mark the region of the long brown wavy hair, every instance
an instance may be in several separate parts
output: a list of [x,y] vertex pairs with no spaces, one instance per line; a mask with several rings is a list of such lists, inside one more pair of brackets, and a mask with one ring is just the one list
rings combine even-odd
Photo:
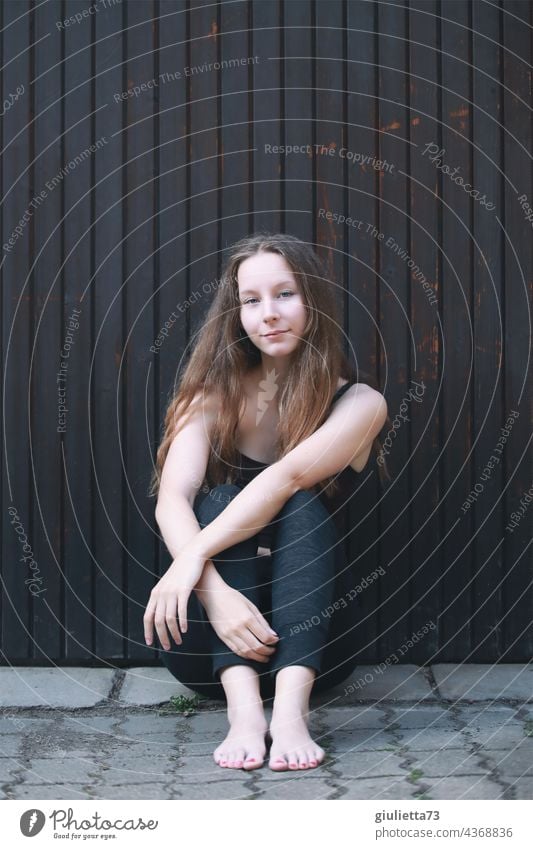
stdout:
[[[240,265],[244,260],[260,252],[273,252],[283,257],[299,282],[308,313],[307,323],[302,336],[306,344],[300,344],[291,355],[291,366],[278,397],[279,421],[274,455],[279,460],[324,423],[340,377],[353,382],[361,376],[370,387],[377,388],[374,380],[354,367],[343,350],[342,323],[334,290],[321,261],[309,244],[290,234],[261,232],[242,239],[233,245],[224,265],[216,293],[191,349],[190,356],[166,412],[163,436],[158,449],[149,495],[157,495],[165,460],[174,437],[191,413],[188,409],[197,392],[221,399],[211,435],[211,449],[204,482],[211,488],[218,484],[235,482],[239,458],[236,442],[238,421],[246,408],[243,376],[261,363],[261,353],[247,335],[241,323],[237,273]],[[331,475],[319,485],[328,497],[338,491],[338,482]],[[378,466],[381,481],[390,479],[384,459]],[[374,450],[381,451],[381,442],[376,438],[373,443]]]

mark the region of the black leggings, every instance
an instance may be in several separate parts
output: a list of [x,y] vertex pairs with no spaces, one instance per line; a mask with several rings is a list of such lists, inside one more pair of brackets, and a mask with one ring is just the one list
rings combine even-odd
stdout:
[[[222,667],[237,664],[251,666],[259,673],[262,698],[271,698],[274,693],[275,675],[281,668],[290,665],[308,666],[317,670],[312,692],[328,689],[343,681],[355,669],[357,650],[355,632],[358,610],[357,596],[353,589],[356,582],[353,567],[347,567],[344,546],[339,537],[335,522],[318,496],[309,491],[297,491],[268,525],[272,530],[271,555],[257,555],[258,535],[254,535],[221,552],[212,559],[218,572],[227,584],[240,592],[256,605],[280,638],[267,664],[244,658],[232,652],[214,631],[202,606],[193,591],[188,602],[188,629],[179,647],[171,640],[171,650],[161,652],[162,660],[174,677],[194,691],[214,699],[226,697],[218,674]],[[210,523],[241,490],[236,484],[223,484],[197,496],[193,508],[201,529]]]

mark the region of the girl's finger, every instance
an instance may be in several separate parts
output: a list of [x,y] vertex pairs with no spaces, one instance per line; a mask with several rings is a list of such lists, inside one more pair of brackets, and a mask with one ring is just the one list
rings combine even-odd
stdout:
[[156,601],[149,601],[148,605],[147,605],[143,619],[144,627],[144,632],[145,642],[150,645],[153,641],[154,621],[154,614],[156,606]]
[[238,650],[237,653],[240,656],[248,658],[246,659],[255,660],[264,663],[268,662],[268,658],[263,655],[258,654],[254,649],[250,651],[251,647],[244,642],[240,637],[235,636],[235,641]]
[[167,650],[170,648],[170,644],[166,628],[165,611],[165,604],[163,600],[159,600],[156,607],[154,621],[156,630],[162,647]]
[[166,625],[176,644],[181,646],[182,640],[178,627],[176,615],[176,605],[177,601],[175,598],[167,600],[166,613]]
[[190,595],[191,589],[185,589],[180,592],[178,599],[178,613],[179,627],[182,633],[183,634],[187,632],[187,610],[188,600]]

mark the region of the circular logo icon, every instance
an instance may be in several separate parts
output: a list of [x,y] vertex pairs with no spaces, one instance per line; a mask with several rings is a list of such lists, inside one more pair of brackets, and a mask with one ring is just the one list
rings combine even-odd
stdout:
[[45,815],[40,809],[29,809],[23,813],[20,819],[20,828],[23,835],[27,837],[32,837],[40,833],[45,823]]

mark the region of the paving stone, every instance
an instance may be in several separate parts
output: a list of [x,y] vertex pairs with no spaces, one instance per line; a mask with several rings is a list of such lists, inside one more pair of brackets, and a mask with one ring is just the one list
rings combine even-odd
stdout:
[[214,761],[212,756],[198,757],[185,757],[179,758],[179,767],[175,770],[179,775],[181,787],[181,782],[188,783],[212,782],[221,781],[237,781],[247,777],[248,772],[242,769],[228,768],[221,768]]
[[174,794],[181,799],[192,800],[250,800],[255,796],[247,785],[249,778],[246,776],[243,780],[232,782],[204,782],[200,784],[193,783],[185,785],[180,784],[178,788],[173,790]]
[[47,668],[29,667],[0,667],[0,706],[74,708],[93,706],[107,697],[110,691],[114,675],[113,670],[76,667]]
[[181,745],[174,739],[169,739],[161,736],[159,740],[118,740],[113,751],[108,753],[104,754],[102,759],[112,765],[117,765],[126,760],[137,761],[142,758],[153,762],[166,757],[176,758],[181,751]]
[[153,799],[170,800],[180,798],[178,795],[163,784],[141,783],[135,784],[114,784],[96,785],[91,790],[91,798],[103,800],[112,799],[122,800],[135,799]]
[[[383,778],[377,779],[374,778],[370,779],[359,779],[352,781],[346,782],[349,786],[341,798],[355,800],[359,799],[394,800],[412,800],[414,791],[416,793],[416,786],[404,780],[399,780],[395,778]],[[343,786],[346,783],[342,781]]]
[[93,798],[82,785],[50,784],[25,784],[12,787],[12,795],[7,796],[7,798],[14,799],[27,799],[31,800],[52,799],[64,799],[68,800],[89,799]]
[[517,779],[511,782],[514,793],[514,798],[518,800],[533,800],[533,782],[530,777]]
[[90,783],[98,773],[101,767],[96,753],[91,760],[52,759],[35,758],[26,766],[22,781],[29,784],[34,784],[73,783]]
[[141,715],[125,716],[115,734],[120,737],[135,739],[143,739],[143,735],[146,735],[146,739],[149,739],[149,735],[167,733],[175,736],[181,732],[188,732],[189,728],[188,718],[178,714],[174,716],[159,716],[155,713],[151,715]]
[[81,734],[94,736],[97,735],[98,740],[104,739],[105,736],[114,737],[121,726],[121,717],[113,716],[83,715],[70,715],[64,714],[62,723],[66,729],[78,735]]
[[5,735],[4,737],[0,737],[0,757],[3,758],[18,756],[21,754],[24,740],[23,736]]
[[519,700],[524,702],[533,701],[533,664],[437,664],[432,667],[433,674],[442,698],[454,701],[462,699],[469,701],[492,700]]
[[350,677],[338,687],[328,691],[330,706],[334,706],[332,698],[336,695],[343,700],[347,699],[353,703],[360,700],[367,701],[381,700],[404,701],[433,701],[437,698],[432,691],[423,667],[406,664],[385,666],[380,674],[379,663],[371,666],[360,666],[356,668]]
[[351,731],[342,730],[331,732],[333,749],[338,754],[353,751],[385,751],[397,748],[394,738],[389,734],[375,730],[355,729]]
[[369,707],[355,706],[353,707],[346,707],[331,709],[333,710],[320,709],[316,716],[315,728],[319,725],[325,727],[327,733],[344,732],[359,729],[379,730],[383,731],[386,724],[385,715],[383,711],[374,707]]
[[163,784],[172,780],[179,770],[178,761],[164,758],[155,759],[146,757],[141,757],[137,759],[131,758],[117,758],[113,765],[103,763],[100,779],[108,785],[136,783],[134,784],[154,782]]
[[339,795],[339,791],[334,788],[330,782],[320,778],[310,778],[299,775],[297,780],[292,780],[284,783],[268,784],[262,781],[258,788],[257,793],[255,798],[261,800],[317,800],[322,799],[335,798]]
[[170,697],[181,695],[194,699],[198,694],[184,685],[175,678],[166,667],[134,667],[127,670],[119,695],[120,702],[126,705],[134,705],[145,706],[158,705],[169,701]]
[[406,769],[400,765],[405,759],[403,755],[399,756],[390,752],[374,751],[372,752],[353,752],[338,755],[331,753],[329,757],[329,762],[334,768],[336,773],[342,775],[341,783],[345,783],[346,779],[355,779],[382,776],[406,775]]
[[18,759],[6,757],[2,757],[0,760],[0,783],[5,783],[13,781],[20,772],[23,767],[22,762]]
[[423,777],[424,784],[429,786],[427,793],[428,797],[435,800],[457,800],[461,799],[484,800],[503,798],[503,789],[487,778],[482,776],[448,777],[441,780]]
[[509,728],[513,726],[519,727],[523,727],[523,721],[517,717],[516,709],[511,707],[501,705],[479,706],[461,706],[454,709],[459,722],[463,725],[466,730],[496,729],[503,727]]
[[[471,775],[486,774],[488,770],[479,764],[479,758],[463,749],[445,749],[428,753],[417,751],[415,763],[411,764],[411,769],[420,769],[423,773],[423,781],[432,777],[446,777],[454,775]],[[415,757],[414,750],[410,756]]]
[[[389,721],[389,725],[397,725],[399,730],[418,729],[446,729],[450,731],[456,730],[457,723],[452,712],[445,708],[437,705],[433,706],[422,705],[413,707],[395,707],[391,709],[391,713],[392,717]],[[383,727],[388,728],[387,723]]]
[[30,718],[22,714],[18,714],[5,709],[0,720],[0,738],[4,739],[4,735],[8,735],[12,734],[19,735],[22,730],[45,734],[51,729],[57,728],[58,721],[58,717],[46,719],[44,718]]
[[401,730],[397,732],[397,736],[401,744],[415,751],[426,751],[454,749],[459,749],[464,751],[467,741],[460,731],[450,731],[446,729],[434,728],[426,729],[413,729]]
[[533,763],[532,754],[533,748],[528,740],[524,743],[508,751],[495,751],[488,748],[483,750],[483,755],[496,765],[498,771],[506,780],[508,776],[515,777],[529,777],[533,782]]
[[474,728],[470,727],[463,731],[463,738],[469,745],[476,744],[489,749],[500,749],[509,751],[522,743],[529,741],[532,761],[533,761],[533,738],[529,738],[525,736],[523,727],[518,724],[514,724],[498,728]]

